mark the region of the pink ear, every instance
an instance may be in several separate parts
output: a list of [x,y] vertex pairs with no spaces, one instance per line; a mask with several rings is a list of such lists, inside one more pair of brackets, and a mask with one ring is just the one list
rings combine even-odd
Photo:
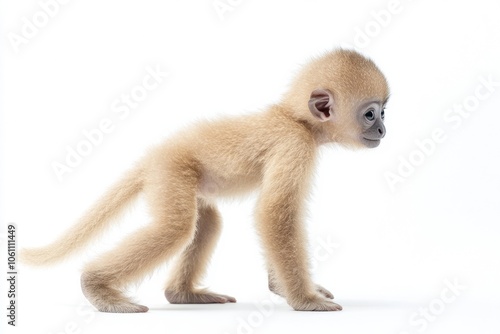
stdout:
[[323,122],[327,121],[331,118],[333,110],[332,111],[333,99],[333,95],[329,90],[325,89],[315,89],[311,94],[308,104],[310,111],[319,121]]

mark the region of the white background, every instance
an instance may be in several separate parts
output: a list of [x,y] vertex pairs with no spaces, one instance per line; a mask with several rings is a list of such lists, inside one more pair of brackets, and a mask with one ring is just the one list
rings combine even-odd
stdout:
[[[392,94],[386,116],[387,135],[378,149],[352,152],[336,147],[323,147],[307,219],[314,279],[332,291],[345,310],[333,313],[296,313],[280,299],[269,299],[263,258],[252,223],[253,196],[220,204],[226,226],[204,283],[214,291],[236,296],[238,304],[189,306],[167,304],[162,293],[168,267],[161,268],[129,292],[152,310],[146,314],[121,315],[96,313],[80,292],[79,277],[81,265],[128,233],[141,233],[136,228],[148,223],[145,204],[140,200],[108,234],[84,253],[58,266],[38,269],[19,265],[17,327],[8,329],[8,333],[104,333],[112,332],[183,333],[393,333],[497,333],[500,329],[500,226],[500,152],[499,145],[500,103],[500,7],[497,0],[455,1],[401,0],[395,8],[390,1],[289,1],[221,0],[232,8],[219,14],[212,1],[73,1],[63,4],[37,33],[15,48],[8,37],[22,34],[23,26],[42,10],[38,1],[1,1],[1,183],[2,263],[6,263],[5,224],[17,223],[19,247],[38,246],[51,242],[69,226],[150,147],[192,122],[224,115],[255,112],[278,100],[301,63],[334,47],[351,45],[372,58],[388,77]],[[114,127],[82,162],[59,180],[51,165],[65,161],[68,146],[74,149],[85,138],[82,131],[94,129],[103,119],[110,118]],[[163,82],[123,119],[111,109],[114,101],[141,84],[148,66],[169,72]],[[6,327],[6,279],[1,279],[2,325]],[[398,173],[398,168],[406,175],[392,188],[386,178],[389,173]],[[446,138],[435,145],[427,143],[437,129]],[[458,117],[453,108],[465,104],[470,111],[466,117]],[[446,281],[461,285],[454,295],[448,290]],[[411,173],[401,161],[411,159],[416,162]],[[427,141],[426,154],[420,152],[416,141]],[[489,92],[480,80],[495,81]],[[475,97],[476,90],[489,96]]]

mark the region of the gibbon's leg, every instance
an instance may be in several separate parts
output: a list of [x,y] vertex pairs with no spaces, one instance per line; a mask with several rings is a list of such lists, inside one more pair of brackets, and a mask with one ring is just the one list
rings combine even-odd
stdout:
[[168,301],[173,304],[190,304],[217,303],[236,302],[235,298],[225,295],[217,294],[206,290],[196,289],[205,271],[221,231],[221,219],[218,210],[209,204],[205,204],[200,200],[198,203],[198,216],[197,227],[195,237],[191,243],[183,252],[173,270],[173,275],[167,284],[165,295]]
[[303,228],[297,213],[289,209],[297,205],[288,203],[286,197],[278,199],[280,203],[265,201],[271,197],[276,197],[276,193],[269,196],[262,196],[258,211],[259,220],[257,225],[261,236],[269,264],[275,274],[270,283],[278,287],[279,294],[285,297],[289,305],[296,310],[309,311],[331,311],[342,310],[341,306],[325,298],[323,293],[319,293],[309,276],[308,267]]
[[[279,286],[277,281],[276,280],[275,275],[271,269],[268,272],[268,286],[270,291],[280,296],[284,297],[284,294],[282,290]],[[333,295],[330,291],[318,284],[314,284],[315,286],[316,291],[323,295],[325,297],[330,299],[334,299]]]
[[198,178],[196,172],[185,167],[181,168],[157,168],[154,173],[145,183],[144,191],[152,212],[153,220],[151,224],[134,233],[121,242],[118,247],[86,266],[81,279],[82,289],[85,296],[99,311],[124,313],[131,312],[146,312],[149,308],[134,303],[124,296],[122,289],[129,283],[139,279],[182,249],[194,238],[196,228],[197,212],[196,194]]
[[307,155],[312,151],[306,148],[302,149],[298,146],[288,152],[288,157],[277,156],[275,161],[270,162],[265,173],[256,214],[258,231],[262,241],[268,263],[268,268],[272,269],[273,275],[271,283],[278,287],[279,293],[284,295],[289,305],[296,310],[311,311],[331,311],[342,310],[341,306],[325,298],[323,294],[316,291],[316,287],[311,280],[309,272],[306,245],[306,234],[304,230],[302,219],[302,208],[308,188],[308,172],[312,166],[306,165],[314,158]]

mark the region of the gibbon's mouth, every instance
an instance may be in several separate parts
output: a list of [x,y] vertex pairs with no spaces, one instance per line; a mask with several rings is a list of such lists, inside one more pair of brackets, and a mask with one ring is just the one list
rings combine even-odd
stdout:
[[363,137],[363,141],[366,147],[373,148],[379,146],[379,145],[381,141],[380,139],[371,139]]

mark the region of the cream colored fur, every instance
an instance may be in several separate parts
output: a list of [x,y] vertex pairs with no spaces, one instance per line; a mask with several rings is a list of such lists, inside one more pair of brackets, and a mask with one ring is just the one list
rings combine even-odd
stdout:
[[[173,303],[210,303],[235,302],[235,298],[197,289],[220,232],[220,217],[215,205],[216,198],[236,196],[251,190],[260,190],[256,213],[257,227],[270,269],[270,287],[283,296],[295,310],[340,310],[340,306],[329,299],[333,297],[330,292],[311,282],[303,222],[304,199],[307,195],[319,145],[334,142],[353,147],[359,147],[359,127],[352,111],[359,102],[369,98],[386,101],[389,93],[385,77],[371,61],[353,51],[335,50],[313,60],[300,72],[281,102],[260,113],[201,123],[169,139],[163,144],[153,149],[120,181],[73,227],[61,238],[50,245],[39,249],[27,249],[22,252],[22,261],[39,266],[54,263],[82,248],[93,238],[101,233],[115,216],[141,192],[145,195],[152,217],[151,223],[139,233],[127,237],[116,248],[88,264],[82,275],[82,289],[89,301],[102,312],[145,312],[147,307],[133,303],[123,293],[123,288],[129,283],[138,280],[177,253],[182,253],[165,290],[166,298]],[[330,122],[319,122],[308,109],[308,101],[313,90],[319,88],[329,89],[335,97],[335,112]]]

